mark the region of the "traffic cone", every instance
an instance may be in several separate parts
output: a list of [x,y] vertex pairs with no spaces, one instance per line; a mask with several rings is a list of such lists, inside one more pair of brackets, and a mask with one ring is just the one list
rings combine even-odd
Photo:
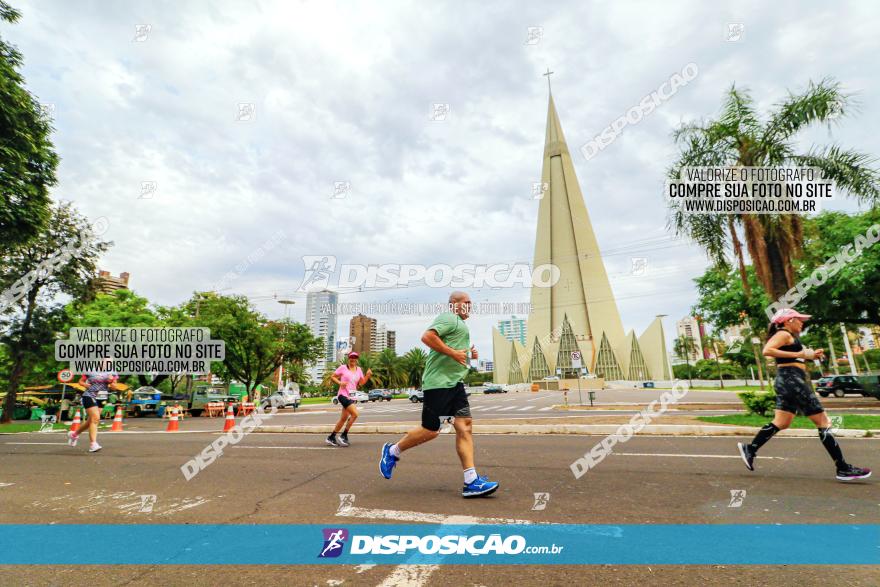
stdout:
[[226,432],[230,430],[235,427],[235,422],[232,405],[230,404],[227,410],[223,432]]
[[81,423],[80,411],[78,409],[75,413],[73,421],[70,428],[70,432],[77,434],[78,430]]
[[118,406],[111,428],[110,432],[116,432],[123,431],[123,415],[121,406]]
[[178,431],[179,429],[178,414],[176,406],[172,411],[172,414],[165,432]]

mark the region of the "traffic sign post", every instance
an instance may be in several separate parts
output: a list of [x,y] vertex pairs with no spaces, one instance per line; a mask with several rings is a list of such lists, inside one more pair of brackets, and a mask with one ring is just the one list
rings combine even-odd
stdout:
[[578,391],[579,405],[583,405],[581,391],[579,370],[581,369],[581,355],[580,351],[571,351],[571,359],[572,367],[575,371],[577,382]]

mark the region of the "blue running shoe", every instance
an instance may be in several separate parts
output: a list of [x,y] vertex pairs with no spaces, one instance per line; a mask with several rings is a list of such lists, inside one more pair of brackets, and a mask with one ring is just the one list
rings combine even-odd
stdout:
[[487,496],[493,493],[498,489],[499,483],[490,481],[486,476],[478,476],[474,481],[469,484],[464,485],[462,492],[462,497],[467,498]]
[[390,449],[393,444],[387,443],[382,446],[380,463],[379,464],[379,469],[384,478],[391,479],[393,470],[396,464],[399,459],[390,454]]

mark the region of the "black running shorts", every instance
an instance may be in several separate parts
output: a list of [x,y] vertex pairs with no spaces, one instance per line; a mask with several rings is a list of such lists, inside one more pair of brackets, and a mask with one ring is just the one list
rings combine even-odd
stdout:
[[471,418],[470,408],[464,384],[460,381],[456,386],[449,388],[428,389],[424,391],[424,396],[422,410],[422,428],[433,431],[439,431],[441,424],[441,417],[456,417]]
[[93,397],[88,395],[84,395],[81,397],[81,401],[83,408],[88,409],[94,407],[101,407],[104,402]]
[[806,373],[798,367],[778,367],[774,386],[776,397],[776,409],[795,414],[799,413],[810,416],[823,412],[824,410],[816,394],[808,382]]
[[355,404],[356,402],[350,398],[342,395],[338,395],[337,398],[339,402],[343,409],[347,408],[351,405]]

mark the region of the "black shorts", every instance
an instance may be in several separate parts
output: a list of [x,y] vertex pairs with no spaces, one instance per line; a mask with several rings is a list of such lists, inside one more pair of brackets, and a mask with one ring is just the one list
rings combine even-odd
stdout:
[[774,384],[776,395],[776,409],[795,414],[800,413],[806,416],[811,416],[825,411],[808,381],[805,371],[796,367],[779,367]]
[[439,431],[442,417],[458,417],[471,418],[470,408],[464,384],[460,381],[456,386],[449,388],[425,389],[422,410],[422,427],[428,430]]
[[99,400],[87,395],[81,396],[82,408],[88,409],[92,407],[102,407],[106,401],[104,400]]
[[347,408],[351,405],[356,404],[356,402],[350,398],[345,396],[340,395],[336,397],[343,409]]

